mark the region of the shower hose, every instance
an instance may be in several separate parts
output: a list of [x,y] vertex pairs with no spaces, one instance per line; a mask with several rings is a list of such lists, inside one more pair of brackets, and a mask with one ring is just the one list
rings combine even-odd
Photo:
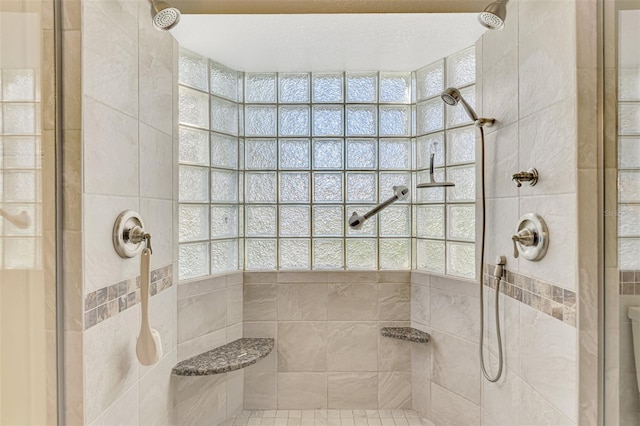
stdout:
[[501,274],[496,274],[495,305],[494,304],[495,314],[496,331],[498,350],[498,370],[495,376],[491,377],[485,366],[483,345],[484,333],[484,268],[486,229],[486,212],[485,189],[485,143],[484,130],[480,126],[481,142],[481,184],[482,206],[482,218],[481,249],[480,260],[481,264],[480,273],[480,322],[479,353],[481,370],[485,378],[490,382],[497,382],[500,378],[502,374],[504,361],[503,359],[502,340],[501,336],[499,310],[499,299],[501,280]]

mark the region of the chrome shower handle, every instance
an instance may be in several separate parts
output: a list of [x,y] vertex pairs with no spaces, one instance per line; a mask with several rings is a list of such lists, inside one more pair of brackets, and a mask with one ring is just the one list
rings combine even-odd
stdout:
[[512,239],[514,251],[514,259],[519,257],[518,243],[524,246],[528,247],[534,245],[536,241],[536,236],[535,232],[525,228],[526,229],[521,229],[518,233],[512,236]]

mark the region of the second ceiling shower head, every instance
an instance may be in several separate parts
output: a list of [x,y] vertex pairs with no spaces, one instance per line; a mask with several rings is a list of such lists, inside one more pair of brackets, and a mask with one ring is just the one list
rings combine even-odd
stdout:
[[151,6],[151,16],[154,27],[159,30],[168,30],[174,28],[179,23],[181,15],[180,11],[166,2],[161,0],[150,0]]
[[479,118],[474,110],[464,98],[458,89],[450,87],[441,92],[441,99],[447,104],[451,106],[455,106],[459,103],[461,104],[468,116],[469,116],[476,126],[481,127],[489,127],[493,125],[495,121],[494,119],[486,118]]
[[479,14],[478,19],[481,24],[485,27],[492,30],[499,30],[503,28],[507,13],[506,9],[506,5],[509,0],[499,0],[490,4]]

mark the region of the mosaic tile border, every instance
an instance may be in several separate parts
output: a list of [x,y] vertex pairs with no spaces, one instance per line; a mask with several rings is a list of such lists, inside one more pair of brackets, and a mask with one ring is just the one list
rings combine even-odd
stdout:
[[[87,294],[84,301],[84,329],[86,330],[114,316],[123,311],[140,303],[140,275],[97,290]],[[168,265],[150,272],[150,296],[153,296],[170,287],[173,285],[173,265]]]
[[619,270],[619,295],[640,295],[640,270]]
[[[505,275],[502,281],[500,291],[507,296],[512,298],[532,308],[558,320],[572,327],[576,327],[576,295],[575,291],[570,290],[523,275],[506,270]],[[483,277],[483,283],[492,289],[496,289],[496,281],[495,277],[489,275],[487,271],[493,271],[496,265],[485,264],[485,273]]]

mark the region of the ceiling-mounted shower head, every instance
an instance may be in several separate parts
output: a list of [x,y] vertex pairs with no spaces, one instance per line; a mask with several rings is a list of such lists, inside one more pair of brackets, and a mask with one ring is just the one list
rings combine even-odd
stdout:
[[151,15],[154,27],[159,30],[167,30],[171,29],[177,25],[180,19],[181,15],[180,11],[166,2],[161,0],[150,0],[151,6]]
[[484,118],[478,118],[477,114],[473,109],[466,101],[457,88],[449,87],[442,92],[441,95],[442,100],[447,104],[451,106],[455,106],[459,103],[463,106],[464,110],[473,121],[476,126],[481,127],[485,126],[489,127],[493,125],[495,121],[494,119]]
[[490,4],[479,14],[478,19],[481,24],[485,27],[492,30],[499,30],[503,28],[507,13],[506,8],[506,4],[508,0],[499,0]]

